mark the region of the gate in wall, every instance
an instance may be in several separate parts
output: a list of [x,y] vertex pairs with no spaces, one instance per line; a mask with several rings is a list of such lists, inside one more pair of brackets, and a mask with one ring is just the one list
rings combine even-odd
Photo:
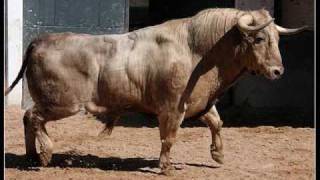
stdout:
[[[23,15],[24,19],[23,26],[23,47],[24,51],[32,39],[42,33],[63,32],[70,32],[81,33],[96,34],[123,33],[128,31],[129,23],[129,0],[51,0],[24,0]],[[25,78],[23,79],[22,106],[25,109],[31,107],[33,103],[28,91],[27,82]]]

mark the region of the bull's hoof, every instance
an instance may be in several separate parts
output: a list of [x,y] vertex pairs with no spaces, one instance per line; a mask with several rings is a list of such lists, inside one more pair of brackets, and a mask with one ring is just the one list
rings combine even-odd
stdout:
[[39,154],[39,158],[41,166],[45,167],[49,165],[48,164],[50,163],[52,157],[52,153],[43,153],[43,152]]
[[173,176],[174,175],[174,171],[172,167],[168,167],[170,168],[163,169],[161,170],[161,174],[167,176]]
[[221,151],[217,151],[217,147],[216,149],[215,145],[211,145],[210,148],[211,155],[213,160],[220,164],[223,164],[224,162],[224,156],[222,152]]
[[173,172],[175,169],[172,165],[171,163],[165,162],[162,163],[160,162],[161,173],[160,174],[168,176],[173,176],[174,174]]
[[37,166],[41,165],[39,163],[39,158],[38,154],[30,154],[28,155],[27,153],[26,158],[26,159],[28,166],[35,167],[33,166]]
[[224,155],[222,153],[215,151],[211,151],[211,155],[213,160],[220,164],[223,164],[224,162]]

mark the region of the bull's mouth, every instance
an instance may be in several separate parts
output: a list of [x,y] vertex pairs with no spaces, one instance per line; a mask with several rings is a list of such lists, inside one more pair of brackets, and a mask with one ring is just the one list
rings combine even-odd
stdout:
[[265,73],[264,76],[268,79],[273,80],[280,79],[281,76],[275,76],[270,73]]
[[251,75],[259,75],[262,73],[258,70],[254,69],[245,68],[245,71],[249,72]]
[[276,76],[270,72],[266,70],[267,71],[263,71],[256,69],[250,69],[246,68],[246,71],[250,73],[250,74],[255,76],[262,75],[266,78],[270,80],[275,80],[280,78],[282,76]]
[[260,71],[258,70],[250,70],[250,74],[253,75],[260,75]]

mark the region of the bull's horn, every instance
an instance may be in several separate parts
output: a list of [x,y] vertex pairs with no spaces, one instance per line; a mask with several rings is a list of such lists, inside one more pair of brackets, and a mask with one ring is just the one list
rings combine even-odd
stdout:
[[303,27],[291,29],[282,27],[278,25],[276,25],[276,28],[280,35],[290,35],[295,34],[308,29],[308,26],[303,26]]
[[274,21],[274,18],[273,18],[265,23],[263,24],[262,24],[255,26],[250,26],[248,25],[253,23],[253,16],[248,14],[245,15],[241,16],[238,21],[238,24],[237,24],[240,31],[245,32],[255,32],[260,30],[264,28],[270,24],[270,23]]

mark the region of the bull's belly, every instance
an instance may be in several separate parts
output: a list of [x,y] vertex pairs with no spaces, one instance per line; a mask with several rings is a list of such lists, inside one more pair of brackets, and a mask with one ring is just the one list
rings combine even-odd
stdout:
[[[150,114],[156,114],[156,108],[155,104],[158,104],[154,102],[157,102],[151,99],[152,95],[147,95],[139,88],[132,86],[128,85],[131,83],[120,83],[120,81],[117,85],[113,84],[107,84],[107,83],[100,87],[99,88],[99,99],[98,104],[105,107],[110,110],[113,111],[123,112],[126,111],[133,111],[145,113]],[[116,86],[120,84],[123,84],[120,86]]]
[[[159,113],[161,113],[161,109],[165,109],[167,108],[163,108],[163,103],[162,103],[164,99],[159,100],[161,99],[154,100],[156,99],[151,99],[147,100],[147,96],[143,98],[137,94],[137,96],[132,95],[128,97],[127,95],[123,95],[122,97],[116,97],[114,101],[110,101],[112,102],[106,106],[110,107],[114,107],[116,109],[121,109],[125,111],[135,112],[139,112],[143,113],[156,115]],[[205,99],[197,99],[187,104],[187,108],[185,114],[185,118],[191,118],[196,116],[203,112],[206,108],[207,104],[207,100]],[[171,103],[175,104],[178,102],[173,102]],[[123,103],[116,103],[114,102],[121,102]]]
[[[178,97],[178,94],[182,94],[184,92],[171,93],[173,92],[158,83],[154,83],[154,81],[149,82],[144,86],[142,85],[138,86],[133,82],[129,80],[126,76],[118,74],[113,74],[113,76],[109,76],[105,75],[104,78],[100,78],[99,85],[99,104],[106,107],[106,108],[111,109],[118,111],[124,111],[128,110],[132,111],[136,111],[144,113],[158,115],[163,109],[167,109],[165,106],[171,103],[174,104],[179,104],[180,99],[173,98],[174,96]],[[186,119],[197,115],[201,112],[206,108],[209,96],[209,92],[202,90],[201,93],[193,93],[188,101],[187,105],[186,114],[185,113]]]

